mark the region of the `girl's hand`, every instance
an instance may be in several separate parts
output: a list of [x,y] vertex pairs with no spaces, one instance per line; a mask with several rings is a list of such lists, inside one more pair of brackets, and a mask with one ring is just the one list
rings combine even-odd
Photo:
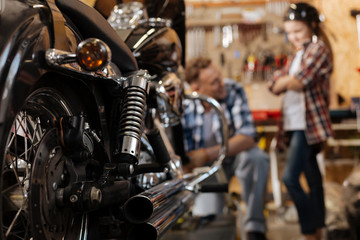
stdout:
[[288,90],[298,91],[302,91],[303,87],[304,87],[302,83],[293,76],[287,75],[282,77],[281,77],[278,79],[276,81],[272,89],[272,92],[278,95],[279,94]]
[[289,82],[293,77],[288,75],[281,77],[276,80],[272,88],[272,91],[273,93],[278,95],[279,94],[286,91],[287,90],[287,86]]

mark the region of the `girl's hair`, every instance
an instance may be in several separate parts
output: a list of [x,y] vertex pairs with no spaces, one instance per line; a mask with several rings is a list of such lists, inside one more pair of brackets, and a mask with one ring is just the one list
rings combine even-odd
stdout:
[[296,3],[291,3],[283,18],[284,21],[293,21],[291,20],[301,21],[307,24],[316,36],[320,38],[329,48],[331,52],[331,56],[332,55],[332,51],[330,42],[322,28],[321,29],[320,24],[321,22],[319,13],[317,9],[311,5],[307,3],[303,2],[300,2]]
[[300,2],[298,3],[292,3],[286,12],[284,16],[284,21],[290,21],[295,20],[305,22],[313,31],[317,36],[319,33],[319,29],[320,17],[318,12],[316,8],[311,5],[307,3]]

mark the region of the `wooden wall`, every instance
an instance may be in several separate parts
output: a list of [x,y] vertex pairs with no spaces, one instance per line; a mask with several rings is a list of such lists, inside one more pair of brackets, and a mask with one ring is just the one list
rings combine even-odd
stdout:
[[[341,107],[349,107],[351,98],[360,96],[360,74],[357,69],[360,68],[360,53],[357,32],[356,19],[349,14],[351,9],[360,9],[360,0],[305,0],[314,5],[325,17],[325,31],[331,43],[334,56],[334,71],[331,81],[331,108],[334,109]],[[260,38],[254,39],[251,44],[246,44],[236,43],[226,49],[221,49],[213,45],[213,35],[211,30],[206,32],[206,39],[202,44],[206,45],[204,54],[213,58],[215,62],[220,63],[219,56],[222,52],[225,54],[227,62],[222,70],[224,76],[231,75],[228,73],[233,72],[244,63],[238,59],[234,59],[234,51],[239,50],[241,54],[241,58],[248,52],[254,51],[255,48],[270,48],[276,51],[281,49],[281,43],[279,44],[284,39],[279,35],[273,34],[269,36],[269,40],[265,42]],[[252,86],[248,87],[251,107],[258,108],[276,108],[280,99],[275,99],[267,94],[262,86],[256,85],[258,90],[254,90]],[[220,8],[211,9],[210,7],[206,8],[196,7],[202,11],[198,11],[202,14],[197,17],[195,12],[190,20],[192,23],[200,19],[209,21],[216,16],[215,12]],[[338,100],[338,95],[343,98],[344,102],[340,104]],[[274,17],[272,19],[273,23],[280,24]],[[250,7],[260,7],[261,3]],[[296,0],[290,0],[290,2],[296,2]],[[237,77],[235,73],[231,77]],[[204,13],[210,12],[210,15]],[[248,0],[247,3],[253,2]]]
[[[350,10],[355,9],[360,10],[360,0],[306,0],[318,8],[321,13],[325,15],[325,31],[331,43],[334,55],[334,71],[331,82],[331,108],[346,107],[350,105],[351,97],[360,97],[360,72],[357,71],[360,69],[360,50],[357,30],[356,19],[350,15]],[[239,44],[223,50],[228,57],[228,64],[224,69],[225,75],[229,72],[234,71],[237,66],[241,66],[242,62],[238,59],[234,59],[234,51],[240,51],[241,54],[251,51],[253,46],[260,45],[264,47],[271,45],[271,42],[243,46]],[[202,43],[207,45],[207,53],[220,63],[219,56],[222,52],[212,46],[213,35],[207,31],[206,42]],[[345,102],[341,106],[338,100],[338,95],[344,98]],[[92,5],[96,0],[82,0]],[[258,7],[260,1],[253,1]],[[107,1],[98,0],[98,2],[105,2]],[[256,100],[261,104],[261,99]],[[252,0],[248,0],[245,2],[252,2]],[[212,17],[217,16],[214,13]],[[261,42],[261,39],[256,40]]]
[[[265,2],[258,1],[255,5],[251,0],[241,1],[233,5],[218,1],[213,4],[200,5],[192,8],[187,8],[187,30],[186,58],[188,59],[196,55],[206,56],[212,59],[222,72],[223,77],[227,77],[232,78],[242,83],[245,88],[248,98],[250,108],[254,110],[263,109],[267,110],[272,109],[280,109],[281,102],[281,98],[270,93],[267,88],[267,81],[261,72],[257,71],[253,73],[245,70],[245,61],[249,55],[255,55],[258,62],[261,62],[260,57],[272,53],[277,55],[289,53],[289,46],[285,46],[284,41],[284,35],[281,33],[273,33],[272,29],[276,27],[282,27],[282,17],[266,13],[265,6]],[[228,47],[224,47],[222,43],[223,34],[222,32],[224,26],[238,27],[238,36],[233,35],[233,41]],[[242,15],[243,11],[252,12],[264,12],[264,17],[257,21],[251,21],[244,19]],[[215,27],[219,28],[220,34],[215,31]],[[265,28],[266,21],[271,23]],[[201,34],[196,32],[202,29]],[[191,37],[197,35],[202,37]]]
[[357,69],[360,68],[360,53],[357,32],[356,19],[350,15],[350,9],[356,9],[360,10],[360,4],[359,0],[313,0],[314,5],[324,14],[326,19],[325,24],[327,34],[331,43],[334,55],[334,71],[331,84],[332,90],[332,102],[331,107],[334,108],[338,107],[338,103],[335,95],[339,94],[344,97],[346,102],[342,105],[349,106],[351,97],[360,97],[360,74]]

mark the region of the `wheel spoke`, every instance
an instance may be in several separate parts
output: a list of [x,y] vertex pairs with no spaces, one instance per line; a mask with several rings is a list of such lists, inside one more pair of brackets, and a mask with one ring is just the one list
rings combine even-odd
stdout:
[[87,239],[88,231],[87,233],[88,227],[88,218],[87,214],[84,214],[82,217],[81,227],[80,238],[79,240],[85,240]]
[[17,186],[19,185],[14,185],[16,184],[12,185],[8,187],[7,188],[2,190],[1,192],[2,196],[6,196],[6,193],[11,191],[19,187]]
[[[23,240],[27,239],[26,238],[19,235],[23,233],[20,231],[15,231],[17,232],[13,231],[12,231],[10,235],[16,237],[16,239]],[[6,230],[9,228],[4,228]],[[26,234],[23,236],[28,236]]]
[[20,189],[22,189],[24,194],[25,194],[24,190],[21,183],[22,183],[22,179],[21,181],[20,178],[17,171],[16,172],[16,167],[14,166],[13,161],[11,163],[13,172],[16,178],[18,184],[17,184]]
[[[2,202],[0,208],[2,227],[0,237],[19,240],[48,239],[68,239],[67,235],[72,239],[86,240],[88,236],[88,216],[75,213],[69,209],[59,208],[56,204],[57,199],[51,183],[56,183],[60,177],[63,167],[56,166],[68,158],[62,158],[64,152],[55,150],[57,146],[56,133],[48,121],[61,116],[71,116],[72,113],[67,96],[51,88],[41,88],[28,96],[22,110],[18,113],[8,134],[5,151],[5,158],[1,159],[1,179],[2,183],[0,191]],[[35,225],[39,226],[39,231],[31,232]],[[53,169],[51,174],[49,168]],[[72,183],[66,182],[66,185]]]
[[[23,187],[23,183],[24,185],[26,181],[29,180],[29,177],[27,177],[22,180],[18,180],[21,181],[16,184],[11,185],[4,189],[3,188],[1,192],[2,196],[6,196],[6,193],[13,191],[16,189],[23,188],[22,185]],[[22,192],[24,192],[23,190]]]
[[25,123],[20,125],[22,126],[24,133],[24,149],[25,159],[24,157],[25,162],[28,161],[28,148],[27,143],[28,143],[27,139],[29,139],[28,132],[27,123],[26,125],[27,120],[26,122],[27,116],[26,118],[27,114],[25,110],[23,118],[22,119],[24,122]]
[[23,206],[22,204],[21,208],[19,208],[14,218],[9,226],[9,227],[6,232],[5,236],[8,237],[11,232],[11,231],[20,215],[23,210],[25,205],[27,201],[24,201]]
[[31,122],[27,117],[27,113],[25,110],[19,120],[19,128],[16,134],[23,137],[24,139],[24,151],[23,153],[19,155],[19,157],[24,159],[24,161],[28,161],[28,154],[31,149],[28,148],[28,141],[30,144],[30,146],[32,146],[33,140],[29,131],[28,124],[32,123]]

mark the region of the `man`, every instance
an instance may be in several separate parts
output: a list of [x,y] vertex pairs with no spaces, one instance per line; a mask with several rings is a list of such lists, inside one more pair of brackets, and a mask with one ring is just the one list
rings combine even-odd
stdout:
[[[265,239],[266,224],[263,210],[265,202],[266,187],[267,183],[269,166],[269,159],[267,155],[257,147],[255,140],[256,132],[251,113],[247,104],[247,98],[245,92],[240,84],[228,79],[224,80],[219,71],[210,59],[201,57],[190,60],[186,65],[185,74],[185,78],[192,90],[211,97],[219,101],[223,108],[229,129],[229,141],[227,157],[224,162],[224,169],[229,179],[234,173],[239,180],[242,186],[242,196],[247,206],[245,221],[245,228],[249,240],[260,240]],[[220,123],[218,118],[210,106],[199,101],[185,100],[184,103],[185,107],[183,120],[185,148],[188,154],[190,162],[184,166],[184,170],[190,171],[194,168],[211,164],[217,157],[219,153],[221,140]]]

